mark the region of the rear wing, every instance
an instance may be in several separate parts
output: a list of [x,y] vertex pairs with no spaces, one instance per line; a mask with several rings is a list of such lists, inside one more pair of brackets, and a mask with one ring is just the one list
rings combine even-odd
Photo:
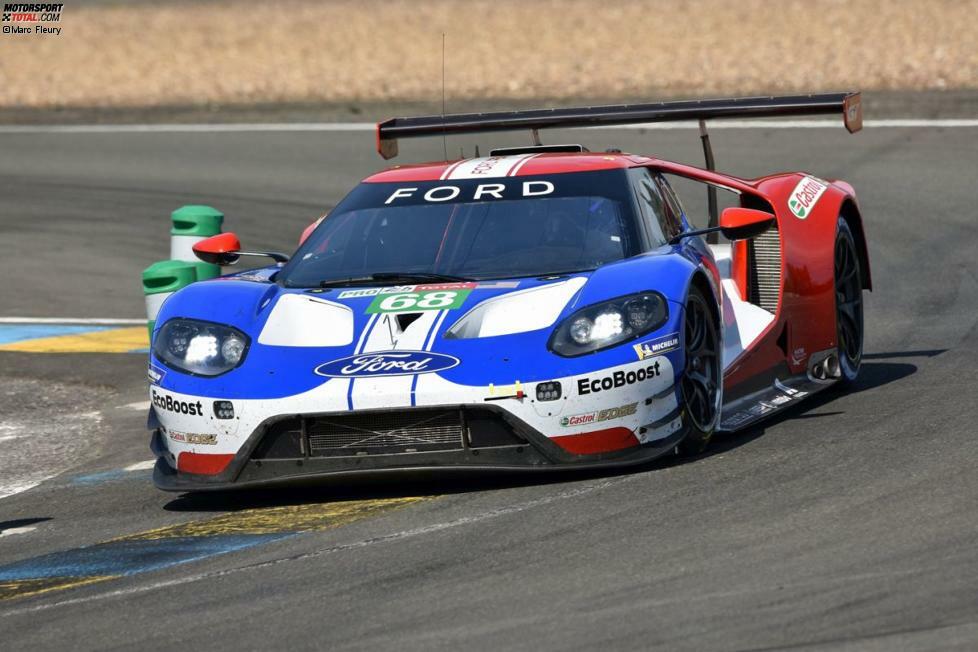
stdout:
[[774,97],[757,97],[663,102],[658,103],[462,114],[394,118],[377,124],[377,150],[383,158],[390,159],[398,155],[398,139],[528,129],[534,132],[540,129],[606,126],[687,120],[701,121],[718,118],[754,118],[842,113],[845,128],[852,134],[862,128],[861,97],[859,91]]

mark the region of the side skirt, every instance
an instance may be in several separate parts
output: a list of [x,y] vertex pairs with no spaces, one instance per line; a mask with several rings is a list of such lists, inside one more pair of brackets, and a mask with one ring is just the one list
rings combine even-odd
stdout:
[[745,429],[761,421],[777,414],[837,382],[838,378],[816,379],[811,372],[813,362],[824,359],[828,351],[812,355],[809,365],[809,372],[781,378],[775,377],[771,383],[758,390],[731,400],[723,405],[720,425],[717,429],[722,432],[733,432]]

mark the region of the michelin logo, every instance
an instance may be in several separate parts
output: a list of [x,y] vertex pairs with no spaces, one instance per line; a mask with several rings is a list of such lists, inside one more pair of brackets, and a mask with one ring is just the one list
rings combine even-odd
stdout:
[[678,348],[680,341],[678,332],[633,345],[633,347],[639,359],[643,360]]

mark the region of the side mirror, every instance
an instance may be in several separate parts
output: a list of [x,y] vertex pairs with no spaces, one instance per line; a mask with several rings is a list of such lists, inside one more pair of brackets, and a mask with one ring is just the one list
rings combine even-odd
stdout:
[[775,221],[775,215],[763,211],[739,207],[730,207],[723,211],[720,218],[720,230],[728,240],[741,240],[753,238],[765,232]]
[[241,247],[238,237],[233,232],[219,234],[205,239],[194,244],[192,248],[195,255],[204,262],[224,266],[233,264],[238,260]]
[[239,239],[234,233],[229,232],[216,235],[203,240],[193,245],[193,251],[198,258],[206,262],[223,266],[232,265],[242,256],[263,256],[272,258],[276,263],[287,263],[290,256],[275,252],[252,252],[242,251]]

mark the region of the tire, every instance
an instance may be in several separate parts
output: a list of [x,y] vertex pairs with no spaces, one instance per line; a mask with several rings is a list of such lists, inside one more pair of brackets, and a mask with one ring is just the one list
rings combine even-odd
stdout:
[[837,223],[837,232],[834,250],[834,276],[836,303],[836,322],[840,375],[839,386],[846,387],[852,385],[857,379],[862,362],[864,331],[862,285],[860,263],[852,232],[846,220],[840,216]]
[[720,341],[717,323],[709,306],[708,300],[698,288],[691,286],[686,300],[683,322],[683,347],[685,354],[686,366],[680,382],[681,406],[686,434],[678,447],[678,452],[683,455],[694,455],[703,452],[707,447],[719,423],[722,398],[722,377]]

